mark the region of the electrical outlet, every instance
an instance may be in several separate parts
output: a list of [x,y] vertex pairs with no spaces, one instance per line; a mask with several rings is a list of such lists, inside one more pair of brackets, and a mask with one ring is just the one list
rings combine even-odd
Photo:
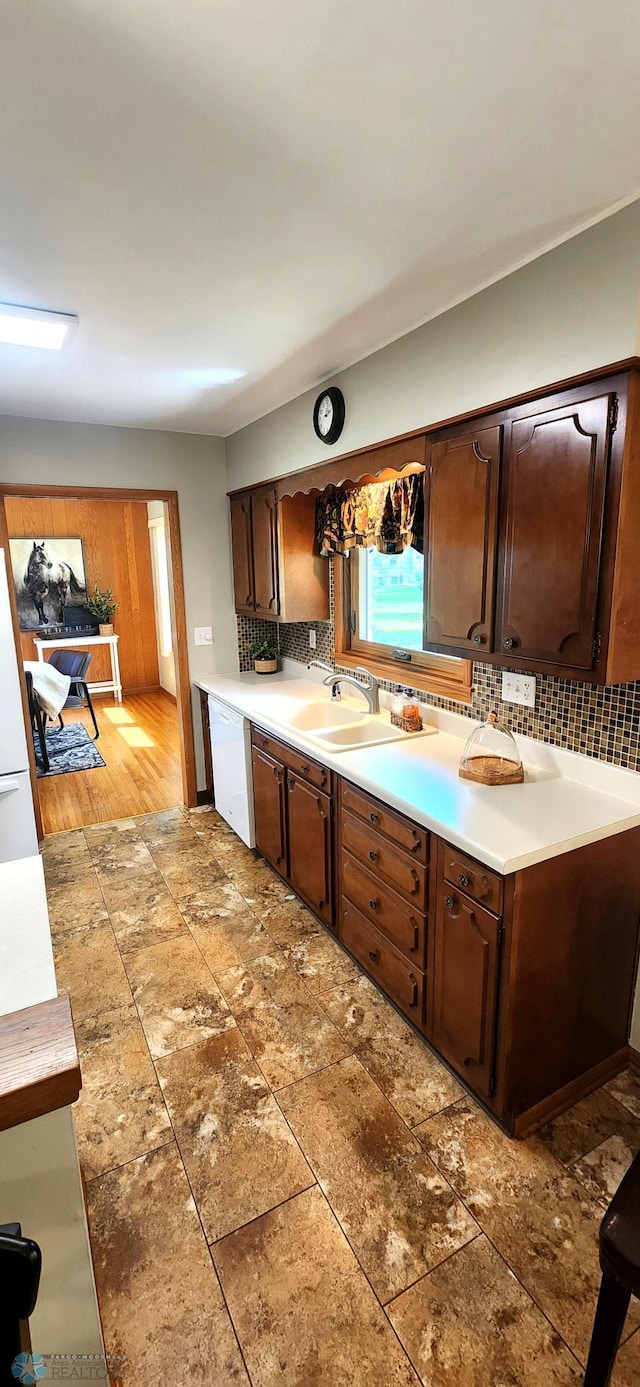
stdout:
[[315,628],[310,628],[308,634],[309,641],[309,645],[310,649],[315,650],[317,647],[317,633]]
[[536,678],[530,675],[503,671],[502,678],[502,690],[501,697],[502,701],[515,703],[534,708],[536,691]]
[[213,635],[212,626],[206,627],[198,627],[194,628],[194,641],[196,646],[209,646],[213,645]]

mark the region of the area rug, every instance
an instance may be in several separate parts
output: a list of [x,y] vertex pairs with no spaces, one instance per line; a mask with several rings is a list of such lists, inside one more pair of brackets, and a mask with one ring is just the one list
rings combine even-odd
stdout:
[[46,742],[50,765],[49,771],[43,770],[38,737],[34,737],[37,774],[39,778],[102,767],[106,764],[103,758],[85,727],[79,724],[72,724],[61,729],[49,730],[46,737]]

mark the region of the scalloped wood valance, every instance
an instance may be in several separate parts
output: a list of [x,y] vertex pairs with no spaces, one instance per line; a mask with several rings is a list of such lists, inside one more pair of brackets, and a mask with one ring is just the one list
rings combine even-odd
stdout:
[[320,464],[282,478],[275,482],[278,498],[323,491],[329,486],[344,488],[358,486],[377,481],[391,480],[398,476],[407,476],[424,469],[426,453],[426,437],[425,433],[390,444],[379,445],[350,453],[325,464]]

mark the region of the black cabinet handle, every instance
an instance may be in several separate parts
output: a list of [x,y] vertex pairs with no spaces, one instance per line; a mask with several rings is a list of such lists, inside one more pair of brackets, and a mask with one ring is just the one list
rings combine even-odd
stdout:
[[459,886],[463,888],[467,888],[471,885],[470,877],[463,873],[459,875],[458,880]]
[[281,779],[282,779],[280,771],[276,769],[275,771],[274,769],[274,775],[277,782],[277,783],[281,783]]
[[444,899],[444,903],[446,907],[450,910],[454,908],[455,904],[455,898],[451,895],[447,895]]
[[375,824],[379,822],[379,817],[377,813],[371,812],[370,815],[370,821]]
[[369,951],[369,958],[372,962],[376,962],[378,958],[378,954],[377,951]]
[[369,857],[372,862],[373,862],[377,861],[378,855],[376,851],[370,849],[369,853]]
[[302,775],[307,775],[309,770],[309,769],[308,765],[301,765],[299,769],[299,773]]
[[373,899],[369,899],[369,906],[373,911],[377,910],[379,902]]
[[505,637],[502,643],[504,649],[509,650],[516,646],[516,640],[512,637]]

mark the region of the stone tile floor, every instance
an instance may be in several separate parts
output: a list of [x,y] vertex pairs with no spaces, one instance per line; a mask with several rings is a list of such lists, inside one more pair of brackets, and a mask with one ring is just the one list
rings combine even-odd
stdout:
[[[176,810],[47,837],[43,846],[59,986],[71,994],[85,1086],[75,1113],[107,1350],[127,1357],[122,1382],[140,1387],[223,1387],[227,1384],[294,1387],[442,1387],[560,1387],[581,1382],[598,1285],[597,1233],[602,1212],[640,1143],[640,1078],[629,1071],[585,1099],[531,1140],[515,1143],[504,1137],[281,881],[237,839],[213,810]],[[631,1313],[613,1379],[614,1387],[640,1383],[640,1314]]]

